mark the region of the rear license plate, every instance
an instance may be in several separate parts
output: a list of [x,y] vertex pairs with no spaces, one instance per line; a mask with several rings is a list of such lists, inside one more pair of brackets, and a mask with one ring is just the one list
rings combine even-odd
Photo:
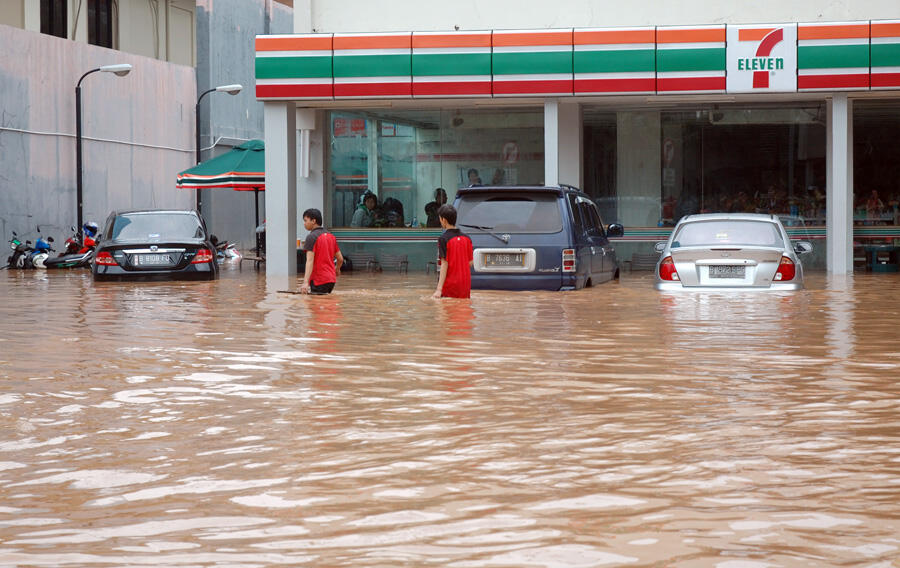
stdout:
[[167,254],[144,254],[140,255],[137,255],[135,264],[143,266],[165,266],[171,264],[171,257]]
[[525,253],[484,253],[484,266],[489,267],[523,267],[524,265]]
[[745,266],[741,265],[711,265],[709,268],[709,277],[712,278],[735,279],[739,278],[741,279],[745,277]]

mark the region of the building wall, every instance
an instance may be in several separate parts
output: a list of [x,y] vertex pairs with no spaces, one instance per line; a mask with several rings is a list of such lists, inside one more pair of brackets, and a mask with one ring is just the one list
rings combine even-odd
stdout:
[[296,0],[294,4],[295,32],[430,31],[434,30],[533,29],[551,28],[730,23],[758,23],[839,21],[859,19],[890,19],[898,17],[897,0],[840,0],[825,2],[815,0],[739,2],[696,0],[636,2],[568,0],[559,0],[549,3],[542,0],[460,0],[456,2],[409,0]]
[[132,73],[122,78],[108,73],[93,73],[82,82],[83,111],[84,219],[102,222],[111,209],[157,207],[191,208],[191,194],[175,190],[175,174],[193,164],[193,106],[196,95],[194,72],[192,68],[0,25],[0,90],[0,229],[5,240],[13,229],[22,235],[33,231],[40,224],[44,234],[63,240],[76,220],[75,129],[74,87],[83,73],[104,64],[132,63]]
[[[114,48],[129,53],[187,65],[194,65],[195,0],[118,0],[114,3],[118,10],[118,26],[114,26]],[[37,32],[41,30],[40,13],[40,0],[1,0],[0,5],[0,23]],[[87,2],[83,0],[67,0],[67,38],[86,43],[88,38],[87,21]]]
[[[292,31],[293,17],[292,8],[270,0],[200,0],[196,2],[197,16],[197,95],[216,86],[239,83],[245,88],[234,97],[223,93],[211,93],[205,96],[199,108],[201,123],[201,147],[205,149],[203,155],[204,161],[229,150],[245,140],[264,138],[263,115],[263,103],[257,101],[255,95],[255,36],[259,34],[286,34]],[[249,249],[255,242],[253,193],[221,190],[203,190],[203,214],[211,230],[221,239],[238,243],[242,249]],[[265,219],[264,198],[260,196],[260,219]]]

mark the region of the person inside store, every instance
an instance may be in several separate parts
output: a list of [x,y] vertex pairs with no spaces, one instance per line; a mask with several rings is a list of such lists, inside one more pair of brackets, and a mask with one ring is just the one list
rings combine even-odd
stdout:
[[351,227],[372,227],[375,225],[377,206],[377,196],[370,191],[366,191],[362,197],[358,206],[352,218],[351,223]]
[[479,174],[478,170],[474,168],[470,168],[467,172],[468,181],[469,183],[469,187],[479,186],[483,184]]
[[497,168],[495,170],[491,181],[491,185],[497,186],[498,185],[502,185],[504,180],[505,175],[503,169]]
[[434,200],[425,205],[426,221],[426,227],[433,228],[439,227],[441,226],[438,214],[438,209],[447,202],[447,196],[446,192],[443,188],[439,187],[435,189],[434,196]]

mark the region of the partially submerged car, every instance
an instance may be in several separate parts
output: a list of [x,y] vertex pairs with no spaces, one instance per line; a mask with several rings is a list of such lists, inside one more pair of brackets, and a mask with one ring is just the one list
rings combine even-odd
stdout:
[[99,280],[134,278],[151,279],[215,279],[219,270],[216,259],[216,251],[202,218],[194,211],[168,210],[132,210],[128,211],[113,211],[109,216],[99,237],[92,267],[94,279]]
[[614,224],[605,229],[596,206],[588,195],[571,186],[477,186],[458,190],[455,204],[458,211],[457,225],[472,239],[474,250],[472,287],[478,289],[527,290],[573,290],[612,280],[618,276],[616,255],[608,237],[623,236],[623,226]]
[[656,250],[662,254],[656,268],[655,289],[662,290],[715,289],[740,289],[797,290],[803,288],[803,270],[799,256],[812,251],[812,244],[804,241],[792,242],[778,217],[773,214],[702,214],[685,216],[677,223],[667,242],[656,243]]

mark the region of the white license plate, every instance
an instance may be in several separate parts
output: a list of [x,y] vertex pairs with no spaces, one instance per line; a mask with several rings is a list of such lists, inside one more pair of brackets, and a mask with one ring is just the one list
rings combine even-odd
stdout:
[[152,266],[171,265],[171,259],[168,254],[142,254],[136,256],[136,264],[143,266]]
[[735,279],[743,279],[745,276],[745,266],[741,265],[711,265],[709,268],[709,278]]
[[525,257],[525,253],[484,253],[483,262],[485,267],[524,267]]

